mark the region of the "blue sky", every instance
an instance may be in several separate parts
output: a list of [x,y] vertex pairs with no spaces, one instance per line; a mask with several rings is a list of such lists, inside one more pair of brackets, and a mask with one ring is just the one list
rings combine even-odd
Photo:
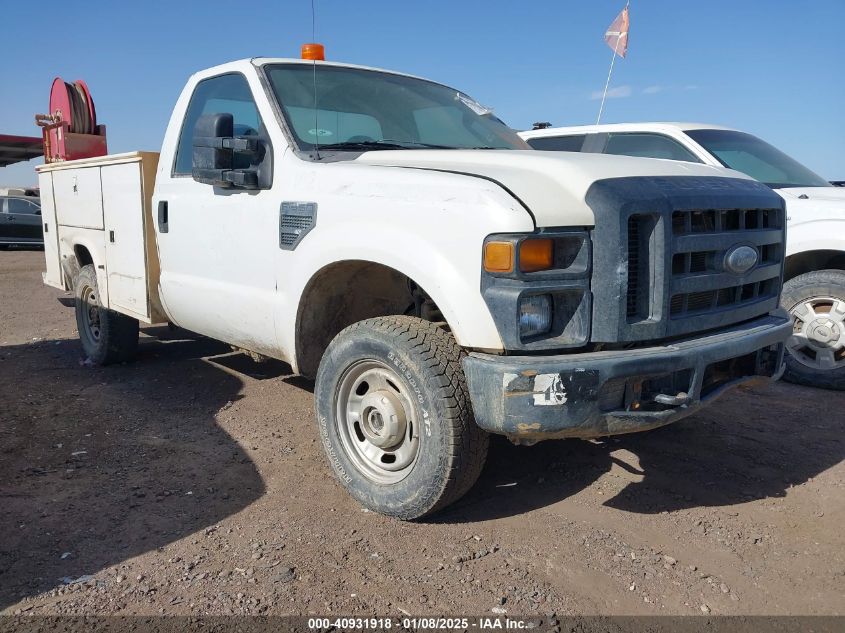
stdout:
[[[677,0],[632,0],[629,55],[616,64],[611,88],[617,96],[608,100],[603,121],[688,120],[731,125],[763,137],[828,179],[845,179],[845,88],[842,26],[845,22],[845,0],[708,0],[702,3]],[[187,77],[198,69],[239,58],[255,56],[297,56],[300,43],[311,40],[310,0],[167,2],[37,2],[0,0],[0,22],[3,26],[3,52],[0,58],[0,133],[37,135],[32,115],[46,111],[52,77],[87,80],[94,96],[100,121],[107,124],[110,151],[157,150],[174,103]],[[625,3],[621,0],[450,1],[317,0],[317,40],[324,43],[330,60],[385,67],[434,79],[466,91],[516,129],[524,129],[540,119],[567,126],[594,122],[611,55],[603,40],[604,31]],[[0,185],[34,183],[33,162],[0,169]]]

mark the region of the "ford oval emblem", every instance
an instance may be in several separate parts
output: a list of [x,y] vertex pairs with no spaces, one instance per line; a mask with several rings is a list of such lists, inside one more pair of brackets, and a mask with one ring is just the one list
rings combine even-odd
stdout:
[[733,247],[726,252],[724,263],[725,270],[734,274],[739,275],[744,274],[753,268],[757,264],[759,255],[757,250],[753,247],[745,245]]

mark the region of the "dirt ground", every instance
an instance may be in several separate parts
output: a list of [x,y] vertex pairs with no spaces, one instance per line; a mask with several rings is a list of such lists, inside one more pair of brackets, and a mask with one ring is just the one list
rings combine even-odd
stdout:
[[100,369],[83,364],[72,310],[58,301],[66,296],[41,284],[43,252],[0,251],[0,614],[252,614],[417,615],[552,614],[845,614],[845,443],[845,394],[779,384],[763,391],[736,391],[703,413],[658,431],[595,442],[557,440],[522,449],[496,439],[480,482],[464,500],[429,522],[403,523],[361,510],[332,478],[319,445],[312,410],[312,386],[280,363],[255,364],[219,343],[162,328],[145,331],[136,363]]

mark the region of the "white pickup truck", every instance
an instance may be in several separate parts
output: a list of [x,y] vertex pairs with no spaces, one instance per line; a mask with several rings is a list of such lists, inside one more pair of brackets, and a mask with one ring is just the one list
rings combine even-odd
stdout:
[[845,389],[845,189],[835,187],[790,157],[755,136],[725,127],[694,123],[627,123],[593,126],[546,128],[519,134],[534,148],[555,151],[574,151],[656,158],[725,166],[747,174],[768,185],[786,201],[788,233],[782,303],[793,317],[794,331],[787,343],[786,379],[797,383],[840,390]]
[[632,158],[535,152],[479,103],[451,87],[397,73],[342,64],[285,59],[250,59],[207,69],[190,78],[173,111],[160,154],[140,152],[49,164],[38,168],[45,226],[46,284],[75,292],[77,324],[84,351],[97,364],[129,361],[138,345],[139,324],[169,322],[259,355],[285,360],[299,373],[315,379],[317,429],[332,469],[349,492],[370,509],[405,519],[422,517],[456,500],[472,486],[484,463],[490,432],[527,444],[548,438],[603,436],[655,428],[690,414],[736,384],[769,381],[782,372],[783,342],[791,331],[788,315],[779,307],[785,220],[783,200],[762,184],[718,167]]

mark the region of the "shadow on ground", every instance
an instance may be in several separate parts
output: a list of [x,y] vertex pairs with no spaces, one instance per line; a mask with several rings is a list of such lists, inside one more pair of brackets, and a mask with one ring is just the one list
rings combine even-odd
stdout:
[[77,579],[207,528],[246,507],[264,493],[264,485],[254,464],[240,446],[216,424],[215,414],[240,396],[241,380],[201,358],[229,352],[229,348],[206,339],[192,340],[173,335],[161,341],[143,337],[137,364],[101,368],[82,365],[78,343],[69,339],[0,348],[0,533],[0,608],[62,583],[62,579]]
[[731,505],[762,498],[783,496],[791,486],[800,484],[844,460],[843,415],[830,413],[845,410],[845,393],[811,389],[780,383],[762,391],[737,391],[721,399],[705,411],[667,427],[648,432],[610,438],[595,442],[568,440],[542,442],[532,447],[515,447],[502,438],[493,438],[490,454],[482,477],[468,496],[435,518],[437,522],[471,522],[511,516],[553,504],[583,491],[616,464],[633,475],[623,489],[603,504],[623,511],[648,514],[694,507]]
[[[137,363],[100,369],[83,365],[78,342],[64,339],[0,348],[0,609],[31,595],[156,549],[214,525],[245,508],[264,493],[264,484],[248,454],[215,421],[219,413],[240,397],[243,373],[257,379],[285,377],[284,381],[311,392],[312,382],[289,376],[290,367],[279,362],[254,363],[219,343],[158,327],[143,338]],[[841,416],[829,412],[845,410],[845,393],[818,391],[781,383],[761,392],[735,391],[696,416],[651,432],[596,441],[548,441],[532,447],[516,447],[495,436],[482,478],[466,497],[431,520],[437,523],[475,522],[517,515],[553,504],[584,491],[616,465],[625,470],[628,482],[604,504],[622,511],[647,514],[693,507],[730,505],[780,495],[840,462],[845,456]]]

